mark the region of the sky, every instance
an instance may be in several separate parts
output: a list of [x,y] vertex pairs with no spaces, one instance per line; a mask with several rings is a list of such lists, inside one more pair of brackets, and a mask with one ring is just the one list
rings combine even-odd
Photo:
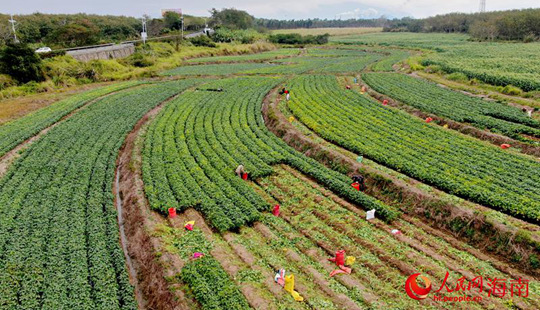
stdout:
[[[13,0],[0,0],[0,13],[28,14],[36,12],[47,13],[86,13],[134,16],[138,17],[147,14],[153,17],[159,17],[161,9],[182,9],[185,14],[200,16],[209,16],[208,10],[214,7],[219,9],[232,7],[246,11],[258,18],[295,19],[319,18],[323,19],[377,18],[383,15],[391,18],[408,16],[419,18],[453,12],[462,12],[469,13],[479,11],[479,0],[447,0],[443,1],[437,0],[198,0],[194,1],[154,0],[91,0],[82,1],[72,0],[25,0],[21,2]],[[486,0],[486,11],[528,8],[540,8],[540,0]]]

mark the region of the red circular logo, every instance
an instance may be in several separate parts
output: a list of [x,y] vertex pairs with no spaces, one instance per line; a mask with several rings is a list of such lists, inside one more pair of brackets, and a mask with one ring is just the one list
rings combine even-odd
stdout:
[[[431,290],[431,281],[427,277],[419,275],[421,273],[417,273],[412,275],[406,280],[405,287],[406,292],[410,298],[417,300],[421,300],[426,298],[428,294]],[[417,282],[418,275],[424,282],[425,288],[420,287]]]

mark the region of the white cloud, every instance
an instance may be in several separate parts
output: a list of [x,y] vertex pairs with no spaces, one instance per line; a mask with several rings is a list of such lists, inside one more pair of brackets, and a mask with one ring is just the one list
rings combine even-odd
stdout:
[[375,18],[380,16],[379,11],[373,8],[364,9],[360,9],[358,8],[351,11],[340,13],[336,15],[336,18],[341,19],[366,19]]

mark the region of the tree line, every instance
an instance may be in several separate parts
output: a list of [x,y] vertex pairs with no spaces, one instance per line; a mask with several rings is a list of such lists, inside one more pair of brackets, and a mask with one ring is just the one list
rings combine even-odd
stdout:
[[256,26],[271,30],[284,29],[311,28],[333,28],[356,27],[383,27],[386,23],[386,18],[383,16],[377,19],[349,19],[345,20],[337,19],[332,20],[326,19],[317,19],[288,20],[268,19],[260,18],[255,20]]
[[[14,16],[16,23],[16,32],[20,41],[26,43],[40,43],[55,47],[72,47],[76,46],[97,44],[103,42],[109,42],[129,39],[137,36],[142,28],[141,21],[133,17],[117,16],[106,16],[82,14],[49,14],[35,13],[28,15],[18,15]],[[13,36],[8,22],[10,15],[0,14],[0,39],[4,44]]]
[[[17,36],[20,41],[25,43],[46,45],[52,48],[64,48],[139,39],[142,28],[142,22],[140,18],[121,16],[107,16],[88,14],[51,14],[36,13],[28,15],[15,15]],[[147,23],[147,28],[150,36],[157,36],[181,29],[180,14],[169,12],[162,18],[152,18],[146,15]],[[4,45],[13,38],[9,23],[10,15],[0,14],[0,45]],[[205,24],[205,18],[184,15],[184,29],[188,31],[195,31],[203,28]]]
[[528,42],[540,40],[540,9],[525,9],[521,10],[499,11],[492,12],[467,14],[465,13],[452,13],[421,19],[407,18],[388,20],[382,31],[434,32],[457,33],[467,33],[473,38],[479,40],[516,40]]

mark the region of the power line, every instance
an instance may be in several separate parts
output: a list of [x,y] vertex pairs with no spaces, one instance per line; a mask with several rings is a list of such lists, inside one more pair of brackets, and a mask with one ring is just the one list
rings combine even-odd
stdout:
[[480,0],[480,10],[479,8],[480,13],[484,13],[486,10],[486,0]]

